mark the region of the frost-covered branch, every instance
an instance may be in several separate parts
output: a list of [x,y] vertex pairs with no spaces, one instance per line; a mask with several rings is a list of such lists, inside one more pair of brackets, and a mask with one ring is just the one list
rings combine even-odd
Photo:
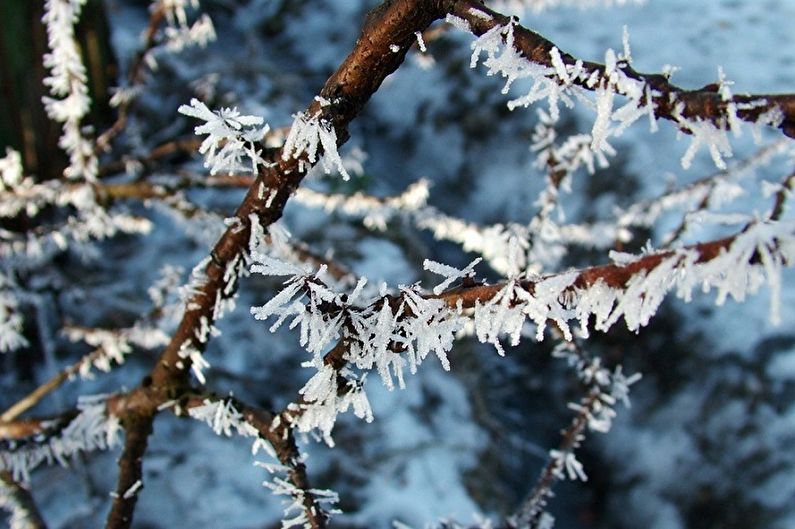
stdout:
[[[423,293],[418,285],[403,287],[395,294],[369,288],[363,278],[351,293],[336,292],[323,281],[323,268],[316,273],[287,264],[262,253],[253,254],[252,272],[288,278],[283,289],[262,306],[251,308],[256,319],[273,319],[272,332],[285,323],[299,331],[301,344],[312,357],[306,365],[316,371],[301,390],[302,400],[287,410],[285,420],[301,432],[318,431],[329,445],[337,414],[352,407],[356,415],[369,421],[373,418],[363,386],[364,374],[374,370],[387,388],[404,387],[404,369],[414,373],[430,352],[449,370],[448,354],[458,334],[472,321],[471,329],[479,341],[492,344],[502,354],[501,338],[509,336],[511,345],[518,345],[527,322],[536,325],[536,339],[542,340],[549,321],[558,327],[567,341],[573,338],[570,322],[579,322],[579,332],[586,338],[590,328],[605,332],[622,318],[632,332],[649,323],[669,291],[688,302],[694,289],[717,290],[716,304],[722,304],[729,295],[740,302],[766,283],[771,289],[771,319],[778,319],[781,268],[795,263],[795,222],[764,223],[759,221],[733,237],[674,250],[639,255],[612,253],[615,263],[533,278],[517,275],[507,282],[492,285],[480,284],[473,279],[475,262],[462,270],[426,260],[426,269],[444,277],[432,294]],[[461,286],[450,289],[449,284],[461,279]]]
[[29,491],[13,479],[8,472],[0,472],[0,509],[7,511],[9,514],[9,529],[46,529],[46,525]]
[[278,463],[254,462],[274,477],[262,483],[277,496],[286,496],[285,518],[282,522],[282,529],[298,526],[308,529],[321,529],[326,527],[330,514],[321,504],[335,503],[336,494],[314,489],[310,486],[302,456],[299,451],[292,432],[286,425],[275,421],[273,414],[243,403],[239,399],[196,395],[188,398],[174,409],[178,415],[184,413],[209,425],[217,435],[236,435],[253,438],[252,454],[256,455],[262,449]]
[[69,178],[92,181],[96,178],[98,162],[94,152],[94,143],[83,134],[81,121],[88,113],[91,104],[87,84],[87,74],[75,36],[74,29],[86,0],[46,0],[43,20],[47,29],[49,53],[44,55],[44,65],[49,71],[49,75],[44,81],[45,86],[49,87],[50,95],[43,100],[48,117],[61,124],[63,131],[58,145],[69,155],[69,164],[64,174]]
[[[479,36],[473,45],[472,66],[476,66],[482,54],[487,54],[484,63],[490,75],[499,75],[506,79],[505,94],[515,80],[529,78],[535,83],[527,94],[511,101],[508,107],[526,106],[541,100],[548,100],[551,116],[557,117],[559,102],[571,107],[577,99],[595,109],[596,117],[591,136],[591,149],[596,153],[610,151],[609,138],[620,134],[632,123],[645,115],[650,119],[653,131],[657,119],[666,119],[674,122],[678,128],[692,137],[690,146],[682,159],[683,166],[688,167],[699,147],[706,146],[715,162],[721,168],[725,167],[724,157],[732,155],[727,133],[739,134],[741,122],[777,126],[786,136],[795,137],[795,95],[733,95],[720,71],[718,84],[695,90],[685,90],[671,83],[668,76],[663,74],[643,74],[633,70],[628,40],[625,33],[623,54],[608,50],[603,64],[580,60],[564,52],[544,37],[518,24],[515,20],[493,11],[476,0],[457,0],[447,21]],[[614,108],[616,94],[629,100],[620,108]],[[588,91],[596,94],[593,102],[585,95]]]
[[[82,397],[78,403],[76,413],[68,413],[54,421],[42,420],[32,420],[26,429],[24,420],[20,432],[13,428],[3,434],[17,434],[15,437],[2,436],[3,441],[0,447],[0,469],[10,472],[15,480],[29,481],[30,472],[42,463],[57,463],[66,466],[70,458],[81,451],[105,450],[118,444],[121,427],[117,418],[109,413],[106,408],[106,396]],[[0,431],[4,430],[7,425],[0,424]],[[25,434],[20,441],[18,434]]]
[[581,446],[587,430],[605,433],[610,429],[615,412],[614,407],[619,401],[629,408],[629,387],[640,379],[640,373],[628,377],[624,375],[620,365],[611,372],[602,365],[598,357],[592,358],[575,342],[562,342],[552,355],[566,359],[570,367],[574,369],[579,379],[588,389],[588,394],[578,402],[569,404],[569,408],[575,412],[569,426],[562,431],[560,443],[556,449],[551,450],[549,460],[543,469],[534,487],[515,514],[507,520],[507,527],[514,529],[551,529],[555,519],[546,511],[547,502],[553,495],[552,489],[555,483],[566,479],[587,481],[587,476],[582,465],[576,458],[575,451]]
[[132,352],[132,345],[150,349],[165,345],[169,339],[160,329],[135,326],[128,329],[115,330],[70,328],[64,330],[71,341],[83,341],[96,348],[53,376],[6,410],[0,417],[0,421],[5,422],[12,421],[37,404],[46,396],[66,382],[77,376],[83,379],[92,378],[92,368],[107,372],[111,370],[114,362],[118,365],[124,363],[126,355]]
[[[249,241],[251,218],[257,218],[260,226],[267,227],[280,218],[285,204],[300,182],[309,166],[312,152],[302,151],[300,155],[296,149],[302,144],[296,139],[290,152],[277,156],[275,165],[260,168],[260,173],[235,214],[238,221],[223,234],[214,247],[207,262],[201,265],[203,279],[195,285],[195,292],[188,300],[185,315],[153,372],[153,379],[159,384],[182,379],[193,362],[186,351],[201,351],[205,344],[195,336],[202,325],[213,324],[215,307],[234,293],[236,279]],[[386,77],[400,65],[408,49],[415,42],[414,31],[422,31],[433,21],[444,16],[444,11],[438,6],[412,0],[399,0],[376,12],[352,52],[327,82],[321,93],[303,114],[325,120],[334,128],[337,143],[343,143],[347,137],[346,127]],[[393,51],[395,45],[399,50],[398,54]]]

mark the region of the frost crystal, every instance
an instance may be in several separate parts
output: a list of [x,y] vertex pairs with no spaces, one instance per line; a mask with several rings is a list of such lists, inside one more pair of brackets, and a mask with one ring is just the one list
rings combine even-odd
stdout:
[[318,115],[308,116],[301,111],[294,116],[293,124],[284,145],[282,157],[285,161],[291,158],[300,159],[305,156],[311,166],[318,161],[318,155],[322,153],[321,164],[326,174],[330,174],[335,168],[346,181],[350,178],[337,149],[337,139],[336,132],[332,123],[321,119]]
[[30,444],[8,452],[0,450],[0,469],[11,472],[15,480],[27,482],[31,471],[40,464],[56,462],[66,467],[69,459],[79,451],[105,450],[116,446],[120,440],[119,434],[121,429],[118,419],[106,415],[105,396],[84,396],[79,399],[78,404],[79,413],[57,435],[47,438],[42,434],[40,439],[36,437],[30,440]]
[[69,164],[64,174],[69,178],[82,178],[90,182],[96,178],[98,165],[93,143],[83,135],[81,121],[88,112],[91,102],[88,94],[87,75],[74,34],[74,29],[86,0],[46,0],[43,20],[47,29],[49,53],[44,54],[44,65],[49,71],[50,75],[44,79],[44,84],[49,87],[51,96],[42,98],[47,114],[53,120],[63,124],[63,132],[58,144],[69,156]]
[[256,145],[270,129],[266,123],[262,128],[263,118],[257,116],[241,115],[236,108],[222,108],[214,113],[203,103],[194,98],[189,105],[181,105],[178,110],[181,114],[203,120],[206,124],[195,127],[194,132],[198,135],[207,135],[198,151],[205,156],[204,166],[214,175],[219,172],[237,172],[243,169],[242,160],[247,157],[251,165],[251,172],[256,173],[258,165],[263,163]]
[[243,415],[234,406],[231,400],[223,400],[212,401],[205,399],[202,405],[191,407],[188,411],[189,416],[200,421],[207,423],[214,432],[218,435],[223,435],[229,437],[235,434],[245,437],[256,437],[259,435],[256,429],[244,419]]

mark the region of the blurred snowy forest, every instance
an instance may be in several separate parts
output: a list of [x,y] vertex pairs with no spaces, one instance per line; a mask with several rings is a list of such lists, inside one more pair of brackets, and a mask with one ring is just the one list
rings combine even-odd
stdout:
[[[795,279],[795,222],[788,200],[795,181],[795,96],[745,98],[742,94],[795,94],[795,0],[630,1],[546,0],[438,1],[300,0],[2,0],[0,43],[0,411],[0,507],[10,527],[130,527],[148,528],[411,527],[788,529],[795,526]],[[325,83],[361,45],[360,64],[379,56],[371,72],[351,67],[347,79],[386,77],[373,93],[333,96]],[[541,50],[527,62],[512,46],[517,48]],[[552,52],[521,27],[555,43]],[[669,82],[690,92],[660,92]]]

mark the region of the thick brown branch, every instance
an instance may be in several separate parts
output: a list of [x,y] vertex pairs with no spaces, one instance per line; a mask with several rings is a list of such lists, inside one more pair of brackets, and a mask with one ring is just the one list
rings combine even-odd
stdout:
[[119,460],[119,476],[112,506],[106,524],[106,529],[125,529],[131,527],[138,494],[142,486],[143,457],[148,443],[148,438],[152,431],[153,415],[134,416],[129,413],[124,423],[126,431],[124,449]]
[[[234,289],[228,282],[227,268],[240,258],[247,247],[250,230],[250,215],[256,215],[261,226],[268,226],[280,218],[286,203],[303,178],[307,165],[294,158],[284,159],[280,154],[275,165],[264,168],[250,189],[235,215],[239,220],[239,224],[231,227],[224,233],[211,252],[211,259],[204,271],[206,278],[188,302],[186,313],[152,373],[154,384],[185,384],[190,361],[179,356],[186,346],[202,350],[204,345],[195,336],[203,321],[210,323],[214,321],[214,309],[219,296],[229,296]],[[374,10],[353,50],[341,66],[327,82],[319,95],[332,104],[323,108],[319,101],[314,101],[307,110],[308,115],[320,115],[335,127],[340,144],[347,140],[347,126],[387,76],[397,69],[414,40],[414,32],[424,30],[431,22],[445,15],[444,2],[425,0],[393,0]],[[398,52],[393,51],[395,45],[400,47]]]
[[[779,127],[785,135],[795,139],[795,94],[755,95],[736,95],[725,101],[713,85],[694,90],[685,90],[669,82],[668,76],[660,74],[646,74],[637,72],[629,65],[624,65],[621,69],[630,78],[645,83],[655,94],[653,98],[656,117],[678,122],[677,106],[682,105],[681,117],[700,120],[708,120],[719,126],[725,126],[729,117],[729,104],[737,105],[737,116],[742,120],[754,123],[767,112],[777,109],[781,112],[783,119]],[[466,21],[475,35],[479,37],[493,28],[511,23],[511,18],[490,9],[477,0],[456,0],[451,13]],[[515,46],[529,61],[549,67],[553,67],[550,51],[558,46],[535,32],[516,24],[514,29]],[[583,60],[582,65],[586,72],[604,74],[605,65]],[[567,65],[574,65],[579,59],[560,50],[563,62]],[[573,83],[587,90],[595,90],[599,85],[591,86],[585,81],[576,78]]]

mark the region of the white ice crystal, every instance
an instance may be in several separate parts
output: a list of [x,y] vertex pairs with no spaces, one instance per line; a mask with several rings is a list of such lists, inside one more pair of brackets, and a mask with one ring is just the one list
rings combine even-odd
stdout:
[[284,144],[282,157],[285,161],[291,158],[300,159],[305,156],[310,165],[314,165],[322,155],[320,162],[326,174],[330,174],[334,170],[338,171],[344,180],[348,180],[350,176],[344,165],[341,157],[337,149],[337,139],[336,132],[332,123],[321,118],[317,115],[308,116],[302,112],[298,112],[294,117],[294,121]]
[[243,115],[235,108],[222,108],[214,112],[199,100],[192,98],[189,105],[181,105],[178,110],[182,114],[202,120],[204,124],[195,127],[194,132],[198,135],[207,135],[198,151],[205,156],[204,166],[209,169],[212,175],[222,172],[234,173],[243,170],[242,159],[248,159],[252,173],[257,173],[257,168],[262,162],[257,144],[269,130],[268,124],[261,126],[264,120],[258,116]]
[[91,102],[88,92],[87,75],[75,37],[74,29],[86,0],[46,0],[44,7],[44,15],[42,19],[47,29],[48,44],[49,52],[44,55],[44,65],[50,73],[44,80],[45,86],[49,87],[50,95],[43,98],[46,112],[51,119],[63,124],[59,145],[69,155],[69,164],[64,174],[70,178],[82,178],[91,182],[96,178],[98,165],[93,142],[83,135],[81,120],[88,113]]
[[244,419],[243,414],[236,409],[231,399],[222,399],[214,401],[205,398],[202,405],[191,407],[188,411],[189,416],[193,418],[206,423],[218,435],[223,435],[229,437],[235,434],[246,437],[256,437],[259,435],[256,429]]
[[105,450],[116,446],[120,441],[121,427],[117,418],[108,415],[105,404],[106,395],[80,397],[78,404],[79,413],[59,432],[51,437],[45,437],[46,434],[41,434],[41,439],[34,437],[29,445],[18,448],[12,451],[0,451],[0,469],[11,472],[15,480],[28,482],[32,470],[42,463],[58,463],[66,467],[70,458],[81,451]]

